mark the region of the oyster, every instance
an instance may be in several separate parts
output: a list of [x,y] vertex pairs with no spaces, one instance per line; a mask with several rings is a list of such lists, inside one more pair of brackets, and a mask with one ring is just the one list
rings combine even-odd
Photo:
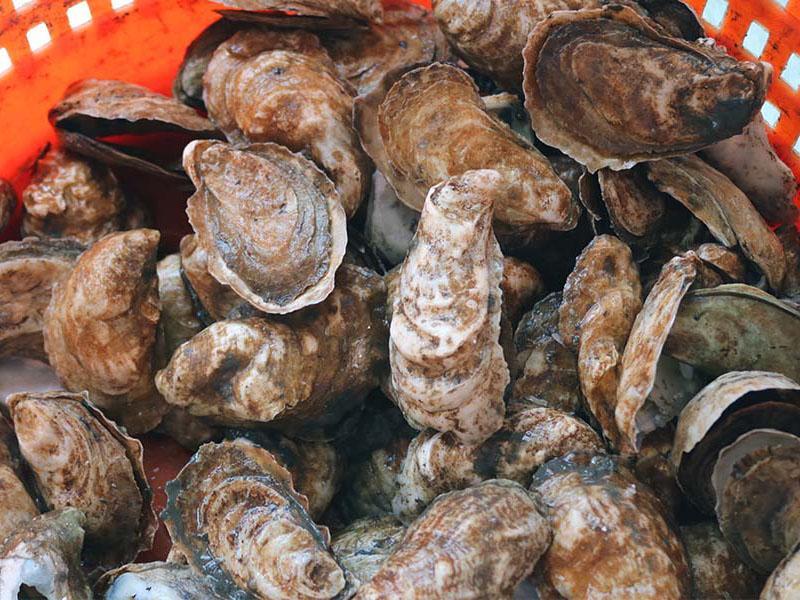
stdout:
[[161,306],[160,320],[159,324],[163,338],[162,359],[158,362],[163,365],[179,346],[190,339],[203,329],[203,325],[196,316],[191,296],[185,285],[181,272],[181,256],[177,254],[172,254],[159,261],[156,266],[158,281],[158,293]]
[[336,289],[323,303],[282,319],[260,318],[220,321],[208,327],[178,348],[167,366],[156,375],[156,386],[170,404],[186,408],[192,415],[207,417],[218,423],[229,425],[250,425],[273,422],[279,428],[307,432],[317,427],[336,424],[348,410],[360,403],[368,392],[378,385],[381,367],[386,359],[386,330],[383,321],[385,290],[382,280],[376,273],[350,265],[344,265],[338,270]]
[[42,331],[45,311],[50,301],[53,285],[67,277],[85,247],[74,240],[42,240],[27,238],[21,241],[11,241],[0,244],[0,307],[0,356],[20,356],[46,360]]
[[524,88],[527,108],[537,137],[546,144],[558,148],[594,172],[604,167],[626,169],[639,162],[692,152],[741,132],[762,106],[770,78],[770,70],[761,63],[736,62],[721,49],[699,42],[689,42],[668,36],[664,30],[630,8],[611,5],[601,9],[557,13],[537,26],[528,39],[524,52]]
[[187,211],[199,245],[206,254],[208,270],[217,281],[230,286],[236,293],[262,312],[285,314],[324,300],[333,289],[335,273],[343,258],[347,237],[344,213],[331,183],[310,161],[275,144],[256,144],[237,148],[221,142],[195,141],[185,148],[184,165],[198,191],[188,200]]
[[369,187],[370,166],[353,127],[353,99],[347,86],[340,81],[333,64],[316,36],[308,32],[248,30],[236,34],[217,48],[204,76],[204,98],[210,117],[232,142],[273,142],[307,155],[328,174],[336,186],[342,207],[349,218],[354,215]]
[[58,150],[52,150],[36,162],[31,182],[23,191],[22,198],[25,208],[21,228],[22,234],[43,238],[52,237],[56,238],[67,237],[89,245],[109,233],[120,229],[126,202],[124,195],[113,173],[104,165]]
[[716,270],[721,273],[726,282],[732,283],[743,282],[746,276],[746,266],[741,256],[735,251],[727,248],[721,244],[711,243],[705,243],[696,248],[695,252],[702,261]]
[[108,235],[97,242],[81,256],[70,275],[55,285],[49,305],[45,313],[43,331],[46,351],[51,364],[66,388],[72,391],[89,390],[91,401],[133,433],[140,433],[155,428],[167,408],[155,392],[152,381],[155,338],[160,311],[155,264],[156,252],[160,236],[158,230],[140,229]]
[[152,494],[144,472],[142,446],[138,441],[125,435],[87,401],[87,394],[52,393],[14,394],[7,399],[21,453],[33,473],[38,491],[49,509],[78,508],[84,515],[88,557],[91,564],[111,568],[132,560],[140,551],[150,549],[157,525],[156,516],[151,506]]
[[533,478],[532,488],[538,491],[547,507],[553,532],[553,542],[541,561],[543,577],[566,599],[602,596],[617,598],[688,598],[691,582],[682,544],[663,517],[661,504],[649,489],[637,482],[631,473],[615,457],[572,454],[546,463]]
[[82,572],[80,556],[84,535],[83,525],[85,521],[81,512],[71,507],[38,516],[15,532],[0,545],[0,599],[5,600],[15,600],[23,587],[31,588],[46,600],[92,600],[92,594]]
[[616,171],[606,168],[598,172],[599,185],[603,202],[607,210],[612,227],[620,235],[635,241],[652,237],[664,219],[666,208],[666,195],[658,190],[647,178],[645,169],[639,166],[623,171]]
[[0,543],[18,528],[23,526],[40,513],[28,490],[20,477],[17,461],[14,455],[16,449],[12,431],[4,417],[0,414],[0,505],[3,509],[0,513]]
[[138,135],[166,133],[184,136],[190,139],[214,137],[218,134],[212,123],[176,100],[156,93],[140,86],[119,81],[87,79],[72,84],[66,91],[63,99],[49,113],[50,122],[56,129],[60,140],[67,149],[107,164],[126,167],[182,182],[184,177],[180,169],[179,150],[156,153],[102,141],[104,137],[128,134]]
[[193,299],[193,303],[198,318],[203,324],[207,325],[217,320],[223,320],[233,315],[258,314],[257,309],[251,305],[228,286],[219,282],[208,271],[208,255],[198,242],[197,236],[193,234],[184,236],[180,242],[181,274],[186,286],[187,291]]
[[717,240],[728,248],[738,244],[744,254],[757,265],[765,275],[771,288],[779,290],[785,273],[786,261],[782,245],[775,234],[771,231],[747,197],[726,177],[695,155],[655,161],[648,164],[648,176],[660,190],[670,195],[686,206],[692,213],[706,225]]
[[511,257],[505,257],[503,265],[503,277],[501,284],[503,299],[503,309],[512,326],[516,327],[522,317],[544,293],[545,287],[542,277],[534,267],[525,261]]
[[355,121],[364,147],[397,192],[400,200],[415,210],[421,210],[429,188],[452,176],[474,169],[494,169],[500,173],[495,192],[495,218],[497,222],[515,230],[541,224],[556,230],[570,230],[577,224],[579,210],[568,187],[559,178],[546,158],[502,122],[487,111],[474,83],[466,73],[451,65],[436,63],[406,73],[396,72],[384,78],[380,87],[357,99],[355,105]]
[[380,0],[216,0],[223,5],[248,11],[289,11],[301,16],[320,17],[346,17],[358,20],[381,22],[383,15],[383,10]]
[[441,493],[468,487],[492,478],[505,478],[527,486],[536,469],[547,461],[575,451],[595,453],[603,453],[603,446],[599,437],[586,423],[559,410],[525,405],[512,405],[502,428],[481,445],[462,445],[451,433],[443,433],[427,430],[418,435],[412,442],[404,459],[398,478],[398,489],[393,501],[393,508],[396,515],[406,520],[417,515]]
[[108,600],[223,600],[223,596],[216,595],[210,582],[187,566],[171,562],[156,562],[141,564],[129,564],[108,573],[102,578],[98,585],[104,592],[102,598]]
[[334,536],[331,543],[331,547],[339,562],[355,577],[357,585],[362,585],[371,580],[386,559],[393,551],[405,534],[406,527],[395,518],[390,516],[360,519],[350,524]]
[[777,228],[776,233],[783,246],[787,261],[787,267],[780,296],[791,298],[800,299],[800,232],[794,223],[787,223]]
[[665,509],[664,513],[666,517],[678,518],[684,506],[684,499],[683,494],[677,483],[670,459],[670,453],[673,445],[674,429],[671,425],[657,430],[644,437],[640,451],[636,456],[633,471],[638,480],[647,485],[661,502]]
[[369,582],[360,588],[356,597],[360,600],[400,597],[412,599],[475,598],[507,597],[532,570],[550,541],[550,529],[540,511],[538,503],[525,489],[513,482],[502,480],[490,480],[468,489],[449,493],[439,497],[408,529],[403,539]]
[[790,600],[796,596],[800,590],[800,548],[796,548],[792,554],[787,555],[770,576],[763,589],[760,596],[760,600]]
[[482,170],[452,178],[433,188],[426,201],[412,248],[402,266],[391,318],[389,351],[393,394],[408,421],[416,428],[430,427],[442,431],[451,431],[463,443],[480,443],[501,427],[504,411],[503,394],[510,380],[509,372],[499,343],[501,308],[502,255],[491,228],[492,205],[501,176],[496,171]]
[[204,445],[173,482],[167,485],[168,503],[163,516],[174,543],[193,569],[206,575],[216,594],[231,600],[286,598],[334,598],[345,590],[347,583],[344,571],[330,552],[328,530],[315,525],[308,515],[306,498],[294,490],[290,473],[267,451],[241,439],[236,441]]
[[0,233],[8,225],[16,208],[17,202],[16,192],[10,183],[4,179],[0,178]]
[[370,241],[382,254],[390,265],[396,265],[402,262],[408,251],[419,221],[419,213],[401,202],[383,174],[376,170],[372,175],[370,196],[368,201],[365,228],[365,235]]

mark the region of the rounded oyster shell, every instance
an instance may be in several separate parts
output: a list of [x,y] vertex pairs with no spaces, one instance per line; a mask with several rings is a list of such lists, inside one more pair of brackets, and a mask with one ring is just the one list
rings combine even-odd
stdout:
[[451,431],[463,443],[480,443],[501,427],[504,412],[503,395],[510,378],[499,340],[501,308],[502,255],[491,228],[492,206],[501,177],[496,171],[482,170],[452,178],[432,189],[425,204],[412,248],[401,268],[399,286],[392,312],[389,349],[393,394],[406,417],[415,428],[429,427],[442,431]]
[[538,24],[529,37],[524,52],[524,88],[527,108],[537,137],[543,142],[561,150],[594,172],[602,168],[625,169],[639,162],[663,157],[687,154],[741,132],[762,106],[771,73],[763,64],[739,62],[729,57],[720,49],[701,42],[692,43],[668,36],[664,30],[632,9],[618,6],[609,6],[601,9],[556,13]]
[[355,578],[358,586],[362,585],[370,581],[403,538],[407,527],[391,515],[384,517],[371,517],[360,519],[351,523],[345,528],[336,533],[331,542],[331,548],[338,560]]
[[7,226],[16,208],[17,202],[17,198],[16,193],[12,185],[4,179],[0,178],[0,233]]
[[208,271],[221,283],[229,285],[236,293],[263,312],[284,314],[324,300],[333,288],[335,273],[343,257],[347,239],[344,213],[330,181],[309,161],[276,144],[257,144],[241,147],[233,147],[221,142],[194,141],[184,151],[184,166],[198,189],[187,204],[187,213],[197,236],[197,242],[207,255]]
[[11,428],[2,415],[0,415],[0,505],[2,509],[0,513],[0,544],[16,530],[24,525],[40,513],[28,490],[20,477],[18,462],[15,457],[17,449]]
[[770,576],[763,589],[760,596],[760,600],[790,600],[795,597],[800,591],[800,548],[796,548],[792,554],[787,555]]
[[512,327],[516,327],[522,317],[544,293],[545,285],[541,275],[532,265],[522,260],[511,257],[504,257],[503,268],[503,278],[501,282],[501,286],[503,297],[503,309]]

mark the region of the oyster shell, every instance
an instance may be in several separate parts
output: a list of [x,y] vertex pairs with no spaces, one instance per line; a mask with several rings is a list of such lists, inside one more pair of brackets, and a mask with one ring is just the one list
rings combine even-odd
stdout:
[[659,191],[648,179],[644,168],[635,167],[624,171],[616,171],[606,168],[598,172],[599,185],[603,202],[607,210],[612,227],[620,235],[635,241],[643,238],[647,240],[655,233],[664,218],[666,209],[666,195]]
[[522,260],[511,257],[504,257],[503,268],[503,278],[501,282],[501,287],[503,298],[503,309],[512,327],[516,327],[522,317],[544,293],[545,285],[541,275],[532,265]]
[[660,190],[670,195],[686,206],[692,213],[706,225],[717,240],[728,248],[738,244],[744,254],[757,265],[765,275],[771,288],[779,290],[785,273],[786,261],[782,246],[776,235],[772,232],[746,196],[726,177],[695,155],[655,161],[648,164],[648,176]]
[[308,17],[347,17],[359,20],[381,22],[383,15],[383,10],[380,0],[215,0],[223,5],[248,11],[287,11]]
[[695,252],[701,260],[722,274],[727,283],[733,283],[743,282],[746,276],[746,266],[741,256],[735,251],[727,248],[721,244],[711,243],[706,243],[696,247]]
[[87,246],[109,233],[120,229],[126,202],[124,195],[113,173],[104,165],[58,150],[52,150],[36,162],[32,180],[22,193],[22,198],[25,208],[21,228],[22,234],[46,238],[72,237]]
[[760,600],[790,600],[800,592],[800,549],[796,548],[792,554],[787,555],[770,576],[763,589],[760,596]]
[[688,598],[691,582],[682,544],[662,515],[662,506],[650,490],[641,484],[614,457],[573,454],[545,463],[533,478],[532,488],[538,491],[547,507],[553,532],[553,542],[542,558],[543,577],[566,599],[585,598],[605,595],[614,598]]
[[156,252],[160,236],[157,230],[141,229],[111,234],[96,243],[82,255],[69,276],[56,284],[44,317],[43,331],[46,351],[51,364],[66,388],[72,391],[88,390],[92,401],[132,433],[140,433],[155,428],[167,408],[155,392],[152,381],[155,338],[160,311],[155,264]]
[[433,188],[426,201],[412,248],[401,268],[398,289],[392,311],[389,351],[393,394],[409,423],[418,428],[430,427],[442,431],[451,431],[463,443],[479,443],[501,427],[504,411],[503,394],[510,380],[509,372],[499,343],[501,308],[502,255],[491,228],[492,205],[501,176],[496,171],[482,170],[452,178]]
[[40,513],[28,490],[20,477],[17,461],[14,456],[16,449],[12,431],[4,417],[0,414],[0,505],[3,509],[0,513],[0,543],[18,528],[23,526]]
[[396,265],[402,262],[408,251],[419,221],[419,213],[402,203],[398,198],[394,190],[381,172],[376,170],[372,175],[370,196],[368,201],[365,228],[365,235],[370,241],[382,254],[390,265]]
[[386,330],[383,321],[385,290],[381,277],[371,271],[350,265],[344,265],[338,270],[336,289],[323,303],[282,319],[266,318],[220,321],[206,328],[178,349],[167,366],[156,375],[156,386],[170,404],[186,408],[192,415],[207,417],[221,425],[249,425],[269,423],[289,431],[307,432],[316,427],[336,424],[348,410],[359,404],[366,394],[378,385],[381,367],[386,359]]
[[92,600],[92,594],[81,569],[80,554],[84,536],[83,526],[84,518],[81,512],[71,507],[38,516],[8,537],[0,547],[0,599],[5,600],[15,600],[23,586],[32,588],[47,600]]
[[108,573],[102,578],[98,585],[103,593],[103,600],[223,600],[223,596],[218,596],[208,580],[195,572],[188,566],[170,562],[156,562],[141,564],[129,564]]
[[160,349],[163,356],[159,363],[164,364],[179,346],[190,339],[203,329],[203,325],[196,316],[191,296],[185,285],[181,272],[181,255],[172,253],[157,263],[156,268],[158,280],[158,292],[161,308],[159,325],[163,338],[163,349]]
[[235,441],[204,445],[173,482],[167,485],[168,502],[163,517],[174,543],[194,570],[205,574],[218,595],[233,600],[252,598],[335,598],[346,589],[345,572],[330,552],[328,530],[315,525],[307,513],[307,499],[293,489],[291,476],[268,451],[240,439]]
[[428,599],[449,598],[488,598],[509,596],[521,581],[529,575],[550,541],[550,530],[535,498],[516,483],[503,480],[490,480],[468,489],[449,493],[439,497],[408,529],[403,539],[369,582],[360,588],[356,597],[361,600],[395,597]]
[[380,87],[357,99],[355,105],[355,121],[363,146],[397,192],[400,200],[415,210],[421,210],[430,187],[472,169],[494,169],[501,174],[496,186],[495,220],[515,230],[541,224],[556,230],[569,230],[576,226],[580,211],[568,187],[559,178],[546,158],[501,121],[487,111],[474,83],[466,73],[451,65],[435,63],[403,74],[397,71],[383,79]]
[[405,534],[406,527],[395,518],[390,516],[359,519],[334,535],[331,543],[331,547],[340,564],[350,572],[356,580],[356,584],[360,586],[371,580],[386,559],[400,542]]
[[0,304],[3,308],[0,312],[0,356],[20,356],[46,360],[42,333],[44,313],[50,301],[53,286],[59,281],[67,277],[85,247],[74,240],[41,240],[33,238],[27,238],[21,241],[11,241],[0,244]]
[[[284,314],[324,300],[333,289],[335,273],[343,257],[347,240],[345,217],[336,193],[327,177],[309,161],[275,144],[256,144],[237,148],[221,142],[195,141],[185,148],[184,165],[198,191],[188,200],[187,213],[197,236],[197,243],[207,255],[207,269],[218,282],[228,285],[239,295],[262,312]],[[242,181],[249,181],[247,186],[237,185]]]
[[780,296],[798,299],[800,296],[800,232],[794,223],[787,223],[777,229],[776,232],[783,246],[787,261],[787,267]]
[[4,179],[0,178],[0,231],[2,231],[8,224],[16,208],[17,202],[16,192],[10,183]]
[[527,108],[537,137],[546,144],[558,148],[594,172],[602,168],[625,169],[641,161],[686,154],[740,133],[763,104],[771,73],[763,64],[739,62],[729,57],[720,49],[701,42],[692,43],[668,36],[664,30],[630,8],[611,5],[601,9],[558,13],[539,23],[528,39],[524,52],[524,88]]
[[87,401],[87,394],[52,393],[14,394],[7,401],[21,453],[33,474],[38,491],[49,509],[78,508],[85,516],[85,530],[89,563],[108,569],[132,560],[141,551],[151,548],[157,524],[156,516],[151,506],[152,494],[143,469],[143,451],[140,442],[125,435]]
[[217,48],[204,76],[204,98],[210,117],[232,142],[273,142],[307,155],[328,174],[336,186],[342,206],[348,218],[354,215],[368,189],[371,170],[368,159],[360,147],[357,134],[353,127],[353,99],[348,88],[338,78],[335,67],[315,35],[307,32],[248,30],[236,34]]
[[685,504],[683,494],[677,483],[669,458],[673,443],[674,429],[671,425],[657,430],[644,437],[641,449],[636,456],[633,470],[637,479],[649,487],[665,507],[664,515],[677,521]]

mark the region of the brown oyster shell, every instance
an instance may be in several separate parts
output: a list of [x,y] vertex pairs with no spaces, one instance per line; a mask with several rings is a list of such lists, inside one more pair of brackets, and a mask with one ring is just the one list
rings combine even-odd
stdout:
[[21,356],[46,360],[42,331],[45,311],[50,301],[53,285],[68,276],[78,258],[85,248],[82,244],[72,240],[41,240],[33,238],[27,238],[21,241],[11,241],[0,244],[0,304],[3,308],[0,312],[0,356]]
[[403,538],[406,528],[402,523],[392,516],[370,517],[357,520],[335,534],[331,542],[331,548],[341,565],[350,572],[356,580],[357,585],[362,585],[370,581]]
[[522,260],[511,257],[504,257],[503,268],[503,278],[501,282],[501,288],[503,296],[503,309],[512,327],[516,327],[522,317],[544,293],[545,285],[541,275],[532,265]]
[[199,319],[206,324],[219,320],[223,320],[231,316],[256,312],[256,309],[229,287],[217,281],[208,271],[208,255],[199,243],[196,235],[192,234],[183,237],[180,242],[181,272],[187,286],[187,291],[192,295],[197,313]]
[[204,445],[173,482],[167,485],[168,503],[164,513],[164,519],[173,541],[193,569],[207,576],[216,593],[231,600],[245,600],[251,598],[334,598],[346,588],[345,572],[330,553],[328,529],[314,525],[308,515],[306,498],[294,490],[290,473],[266,450],[240,439],[235,441]]
[[4,417],[0,414],[0,505],[2,509],[0,513],[0,544],[17,529],[23,526],[39,514],[39,510],[20,476],[18,462],[14,456],[17,449],[11,428]]
[[159,326],[163,340],[162,359],[158,362],[163,365],[180,345],[187,341],[203,329],[203,325],[196,316],[195,308],[190,294],[186,287],[181,271],[181,255],[172,253],[157,263],[156,268],[158,280],[158,293],[161,306]]
[[204,77],[204,98],[210,117],[232,142],[273,142],[309,156],[334,182],[347,217],[352,217],[368,191],[371,168],[353,127],[353,99],[348,88],[339,79],[333,64],[316,36],[308,32],[248,30],[236,34],[217,48]]
[[776,233],[783,246],[787,261],[787,267],[780,296],[798,299],[800,296],[800,232],[794,223],[787,223],[777,228]]
[[17,198],[16,193],[12,185],[4,179],[0,178],[0,232],[7,226],[16,208],[17,202]]
[[800,437],[773,429],[752,429],[720,451],[711,478],[716,497],[715,511],[722,533],[741,558],[755,569],[764,573],[770,573],[800,540]]
[[532,488],[538,491],[548,509],[549,520],[553,530],[553,542],[542,558],[543,577],[566,599],[592,597],[677,599],[689,597],[690,575],[681,543],[662,515],[662,506],[650,490],[636,481],[632,474],[613,457],[572,454],[545,464],[534,477]]
[[701,390],[683,409],[678,421],[671,459],[679,483],[690,500],[706,514],[713,514],[715,495],[712,483],[712,474],[720,450],[732,443],[741,435],[753,429],[770,428],[800,436],[800,385],[780,374],[762,371],[734,371],[721,376]]
[[653,432],[645,437],[639,452],[636,456],[633,471],[638,480],[649,486],[665,508],[664,515],[676,520],[680,516],[680,512],[684,505],[682,492],[677,483],[670,459],[674,436],[674,427],[668,426]]
[[440,431],[451,431],[463,443],[480,443],[502,426],[504,412],[503,395],[511,377],[500,344],[502,255],[491,228],[492,206],[501,177],[496,171],[480,170],[449,179],[432,189],[423,209],[414,242],[401,268],[399,286],[392,311],[389,352],[393,395],[409,423],[416,428],[430,427]]
[[549,460],[574,452],[602,453],[604,449],[600,438],[586,423],[559,410],[525,405],[512,405],[502,428],[481,445],[463,445],[450,433],[443,433],[427,430],[418,435],[411,443],[398,476],[398,489],[393,501],[393,508],[396,515],[405,520],[415,517],[440,494],[474,485],[491,478],[500,478],[512,480],[527,486],[537,468]]
[[88,402],[88,394],[50,393],[13,394],[7,401],[21,453],[34,476],[37,489],[50,510],[71,507],[81,510],[86,518],[84,525],[89,563],[107,569],[133,560],[140,551],[150,549],[157,526],[157,519],[152,507],[152,493],[144,472],[142,446],[139,441],[127,436]]
[[500,120],[487,111],[474,83],[466,73],[451,65],[436,63],[404,73],[396,71],[383,79],[380,87],[357,99],[355,105],[355,122],[365,149],[396,191],[401,201],[415,210],[421,210],[429,189],[444,180],[472,169],[493,169],[502,174],[497,186],[495,205],[495,221],[516,230],[542,224],[554,230],[571,230],[577,225],[579,209],[568,187],[559,178],[546,158]]
[[210,582],[186,565],[172,562],[154,562],[139,564],[128,564],[105,574],[97,584],[96,590],[106,600],[163,600],[167,598],[185,600],[223,600],[223,596],[216,595]]
[[728,248],[738,244],[744,254],[757,265],[765,275],[771,288],[778,291],[785,273],[786,261],[782,246],[776,235],[772,232],[746,196],[724,175],[695,155],[650,162],[648,166],[648,176],[660,190],[670,195],[683,204],[708,227],[714,237]]
[[792,554],[787,555],[770,576],[763,589],[760,596],[760,600],[790,600],[795,597],[800,593],[800,547],[797,547]]
[[408,529],[405,536],[369,583],[360,588],[356,597],[361,600],[395,597],[414,599],[473,598],[508,597],[522,580],[529,575],[550,541],[550,530],[535,498],[516,483],[504,480],[490,480],[468,489],[449,493],[439,497]]
[[666,207],[666,195],[659,191],[648,180],[644,168],[635,167],[624,171],[616,171],[606,168],[598,171],[598,180],[603,202],[607,210],[612,227],[621,235],[631,237],[635,240],[642,238],[647,239],[655,233],[664,218]]
[[226,6],[247,11],[288,11],[302,16],[321,17],[347,17],[359,20],[381,22],[383,15],[383,10],[380,0],[215,0]]
[[25,208],[21,228],[22,234],[45,238],[72,238],[89,245],[109,233],[120,229],[126,202],[124,195],[113,173],[104,165],[58,150],[52,150],[37,161],[31,181],[22,193],[22,198]]
[[745,564],[738,557],[723,537],[718,528],[713,522],[703,522],[680,528],[680,535],[684,544],[692,575],[693,585],[693,597],[708,600],[723,600],[729,598],[757,598],[761,587],[761,578]]
[[692,43],[668,36],[664,30],[630,8],[611,5],[601,9],[558,13],[539,23],[528,39],[524,52],[524,90],[535,133],[542,142],[561,150],[594,172],[602,168],[625,169],[639,162],[692,152],[741,132],[762,106],[771,73],[763,64],[739,62],[729,57],[720,49],[698,42]]
[[155,392],[152,381],[155,338],[160,311],[155,264],[156,252],[160,236],[158,230],[140,229],[110,234],[96,243],[81,256],[70,275],[55,285],[50,303],[45,313],[43,330],[45,346],[50,363],[66,388],[72,391],[88,390],[92,401],[132,433],[140,433],[155,428],[167,408]]
[[746,276],[746,266],[742,257],[737,252],[717,243],[706,243],[696,247],[695,252],[701,260],[722,274],[727,283],[732,283],[743,282]]
[[258,423],[272,423],[281,429],[303,431],[316,427],[336,424],[347,411],[359,403],[369,391],[378,385],[381,368],[386,359],[386,331],[383,319],[385,289],[380,276],[365,269],[344,264],[337,273],[337,286],[325,302],[285,318],[254,318],[216,322],[178,348],[167,367],[156,374],[156,386],[170,404],[186,408],[193,415],[206,417],[219,424],[251,426]]
[[[256,144],[237,148],[221,142],[195,141],[185,148],[184,165],[197,190],[187,203],[187,213],[197,236],[197,242],[207,255],[207,269],[217,281],[230,286],[238,295],[263,312],[283,314],[323,301],[333,289],[335,272],[342,260],[347,240],[345,217],[337,194],[327,177],[308,160],[275,144]],[[237,185],[247,180],[248,186]]]
[[85,578],[81,566],[81,549],[84,537],[83,525],[85,520],[81,512],[72,508],[50,512],[36,517],[0,544],[0,591],[9,599],[17,598],[22,585],[40,591],[48,597],[63,600],[92,600],[93,595]]

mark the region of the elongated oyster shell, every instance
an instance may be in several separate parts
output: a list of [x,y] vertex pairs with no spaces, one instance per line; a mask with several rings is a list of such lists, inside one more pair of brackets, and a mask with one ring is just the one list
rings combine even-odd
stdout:
[[0,415],[0,505],[2,509],[0,513],[0,544],[18,528],[24,525],[40,513],[28,490],[20,477],[18,469],[18,462],[13,454],[16,449],[12,431],[4,416]]
[[46,360],[42,331],[45,311],[50,301],[53,286],[70,273],[78,257],[85,249],[83,245],[71,240],[42,240],[27,238],[21,241],[13,241],[0,244],[0,304],[3,308],[0,312],[0,356],[21,356]]
[[760,600],[790,600],[795,597],[800,591],[800,547],[797,547],[792,554],[787,555],[770,576],[763,589],[760,596]]
[[362,20],[380,22],[383,17],[383,10],[380,0],[216,0],[222,4],[235,8],[250,11],[289,11],[302,16],[333,17],[342,16]]
[[156,230],[140,229],[111,234],[96,243],[81,256],[68,278],[57,283],[45,314],[43,331],[46,351],[51,364],[66,388],[75,391],[88,390],[93,402],[134,434],[155,428],[167,408],[155,392],[152,381],[154,347],[160,310],[155,266],[156,252],[160,236]]
[[4,229],[9,222],[16,208],[17,202],[16,192],[10,183],[4,179],[0,178],[0,232]]
[[22,527],[0,544],[0,599],[5,600],[16,600],[22,586],[32,588],[47,600],[92,600],[93,596],[82,571],[80,558],[84,535],[83,525],[85,520],[81,512],[72,507],[43,514]]
[[381,87],[355,101],[355,121],[364,147],[397,192],[399,199],[412,208],[421,211],[429,188],[452,176],[474,169],[494,169],[502,175],[496,186],[495,218],[499,223],[516,228],[543,225],[556,230],[570,230],[577,224],[579,210],[568,187],[559,178],[546,158],[496,117],[487,112],[474,83],[467,74],[455,67],[440,62],[408,72],[400,78],[397,72],[383,79]]
[[695,251],[699,258],[706,263],[722,274],[728,283],[736,283],[743,282],[746,276],[746,266],[741,256],[735,251],[727,248],[721,244],[711,243],[705,243],[696,248]]
[[163,336],[163,359],[160,363],[165,363],[178,347],[203,329],[203,325],[197,318],[191,296],[185,285],[181,272],[181,256],[177,254],[171,254],[158,262],[156,268],[158,279],[158,291],[161,308],[159,325]]
[[383,321],[385,290],[381,278],[375,273],[350,265],[342,265],[337,274],[337,287],[325,302],[280,320],[275,318],[256,318],[216,322],[178,348],[167,367],[156,375],[156,386],[170,404],[187,408],[191,414],[208,417],[219,423],[233,425],[273,422],[282,429],[306,429],[337,423],[346,411],[361,402],[366,394],[378,384],[381,366],[386,359],[386,330]]
[[338,191],[341,203],[348,217],[354,215],[368,189],[371,170],[368,159],[361,148],[353,124],[353,99],[345,84],[340,81],[333,64],[315,36],[308,32],[249,30],[238,33],[217,48],[204,76],[204,98],[209,114],[232,142],[273,142],[284,145],[293,151],[305,153],[330,176]]
[[594,172],[604,167],[624,169],[645,160],[686,154],[739,133],[752,119],[763,103],[771,72],[762,64],[739,62],[725,55],[722,50],[699,42],[691,43],[672,37],[632,9],[610,6],[602,9],[558,13],[539,23],[528,39],[525,49],[524,85],[527,107],[537,136],[542,142],[560,149]]
[[393,501],[394,513],[405,520],[414,517],[441,493],[462,489],[492,478],[509,479],[528,486],[535,470],[547,461],[576,451],[595,453],[603,453],[603,445],[596,433],[584,422],[561,411],[533,406],[517,405],[511,407],[502,428],[481,445],[463,445],[450,433],[443,433],[427,430],[418,435],[412,442],[405,457],[398,479],[399,487]]
[[503,395],[510,378],[500,343],[502,255],[491,228],[492,205],[501,176],[496,172],[483,169],[452,178],[432,189],[425,204],[413,245],[401,269],[399,287],[393,306],[389,350],[393,392],[399,405],[412,426],[453,432],[461,442],[476,443],[484,440],[501,427],[504,412]]
[[237,294],[263,312],[284,314],[324,300],[333,288],[335,271],[341,263],[347,239],[344,213],[331,183],[310,161],[275,144],[255,144],[243,147],[233,147],[221,142],[195,141],[187,147],[183,156],[186,169],[198,190],[187,203],[187,214],[197,234],[197,241],[207,255],[208,270],[219,282],[230,285]]
[[473,598],[508,597],[522,580],[529,575],[550,541],[550,530],[535,498],[516,483],[504,480],[491,480],[468,489],[449,493],[439,497],[408,529],[405,536],[369,583],[360,588],[356,597],[361,600],[395,597],[414,599]]
[[664,519],[659,500],[613,457],[573,454],[546,463],[534,476],[532,488],[537,490],[548,508],[549,519],[553,530],[553,542],[542,559],[543,575],[562,597],[569,599],[603,596],[618,598],[689,598],[690,582],[689,571],[680,541]]
[[82,510],[86,518],[85,527],[90,562],[108,568],[130,561],[141,551],[150,548],[158,524],[151,505],[152,494],[145,475],[142,461],[143,451],[140,442],[123,434],[116,426],[87,402],[87,394],[47,393],[11,395],[7,401],[21,453],[34,475],[38,489],[50,510],[72,507]]
[[726,177],[695,155],[656,161],[648,164],[648,176],[663,192],[668,193],[683,204],[708,227],[712,234],[728,248],[738,243],[743,253],[763,271],[772,289],[779,289],[785,273],[786,261],[782,246],[776,235],[772,232],[746,196]]
[[400,542],[405,534],[406,527],[394,517],[387,516],[360,519],[350,524],[344,529],[336,533],[331,542],[331,547],[335,555],[344,568],[353,574],[359,586],[364,584],[371,580],[386,559]]
[[345,573],[329,551],[329,535],[326,528],[316,526],[307,514],[307,499],[294,490],[291,474],[267,451],[241,439],[236,441],[204,445],[173,482],[167,484],[168,502],[164,518],[173,541],[193,569],[206,575],[217,594],[232,600],[245,600],[249,598],[335,598],[346,588]]
[[615,171],[606,168],[598,172],[599,188],[613,228],[619,235],[629,237],[635,240],[652,236],[665,216],[666,195],[658,191],[647,178],[644,168],[635,167],[625,171]]
[[102,578],[98,585],[104,591],[103,600],[220,600],[224,598],[215,593],[211,584],[207,579],[195,572],[188,566],[170,562],[156,562],[141,564],[129,564],[108,573]]

